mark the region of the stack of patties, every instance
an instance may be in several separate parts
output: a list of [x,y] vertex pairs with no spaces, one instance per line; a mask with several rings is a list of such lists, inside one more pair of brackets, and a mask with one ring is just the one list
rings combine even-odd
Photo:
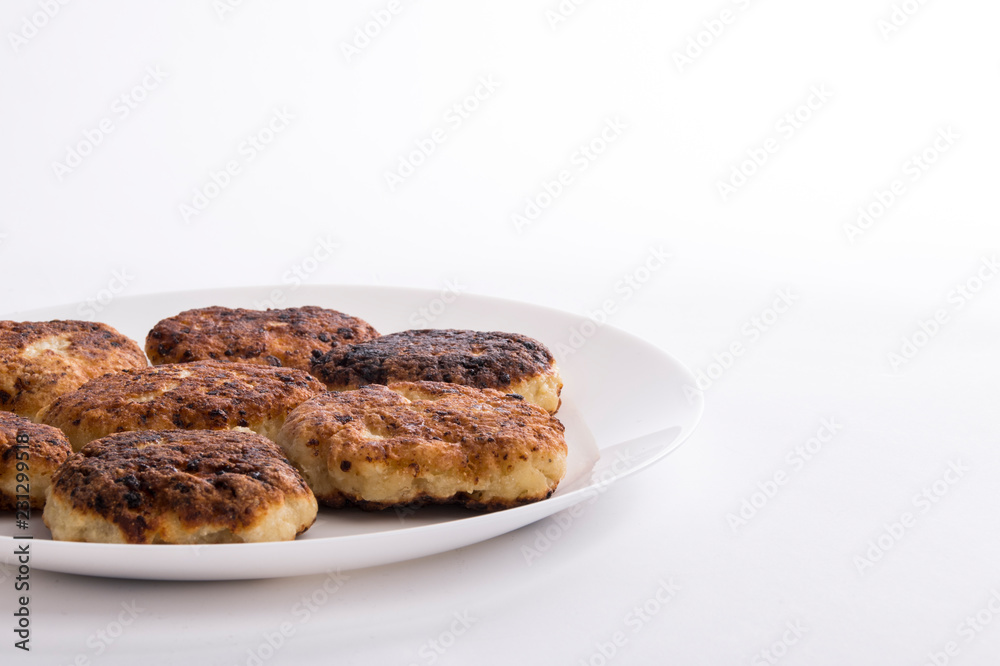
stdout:
[[252,359],[259,363],[290,365],[290,360],[312,359],[307,368],[334,392],[311,399],[293,411],[277,439],[288,457],[303,474],[322,503],[335,507],[353,505],[368,509],[423,503],[459,503],[474,509],[499,509],[548,498],[564,475],[567,451],[561,423],[551,415],[559,409],[562,383],[552,354],[538,341],[519,334],[457,330],[415,330],[380,336],[368,323],[338,312],[310,308],[261,311],[208,308],[186,312],[157,324],[147,338],[147,350],[153,360]]
[[275,437],[290,410],[323,391],[322,385],[304,371],[240,363],[203,362],[171,364],[103,375],[56,399],[38,415],[41,421],[61,428],[77,452],[54,475],[43,518],[56,539],[125,543],[209,543],[290,540],[314,523],[317,502],[303,479],[266,436]]
[[525,336],[511,333],[458,330],[411,330],[333,349],[315,360],[311,370],[332,392],[304,403],[291,414],[277,440],[289,458],[303,472],[321,503],[336,507],[350,505],[371,509],[426,503],[458,503],[471,508],[491,510],[507,508],[548,498],[565,474],[567,451],[563,425],[552,414],[559,409],[562,382],[552,355],[541,343]]
[[279,448],[260,435],[274,438],[288,413],[301,402],[324,391],[323,385],[302,370],[311,360],[338,344],[369,339],[378,333],[365,322],[335,311],[311,307],[264,312],[223,308],[192,309],[158,323],[147,337],[147,350],[157,367],[140,366],[97,378],[61,395],[35,417],[62,428],[77,451],[54,477],[44,518],[56,539],[130,543],[214,543],[292,539],[314,523],[317,502],[301,475],[286,461]]
[[83,322],[0,322],[0,408],[27,416],[38,424],[11,415],[0,418],[0,507],[11,506],[7,478],[16,465],[14,441],[27,438],[33,475],[31,506],[45,505],[44,519],[56,539],[124,543],[219,543],[294,539],[315,521],[318,500],[329,506],[374,509],[425,503],[455,503],[479,510],[503,509],[548,498],[565,474],[567,451],[562,424],[553,415],[559,408],[562,383],[552,355],[539,341],[513,333],[444,330],[406,331],[383,336],[361,319],[333,310],[309,307],[262,311],[215,307],[184,311],[155,325],[145,340],[150,367],[137,344],[106,325]]
[[70,457],[72,449],[64,433],[54,427],[39,424],[38,414],[54,400],[107,373],[147,367],[147,360],[137,343],[106,324],[76,320],[24,321],[2,320],[0,324],[0,509],[42,509],[53,473]]

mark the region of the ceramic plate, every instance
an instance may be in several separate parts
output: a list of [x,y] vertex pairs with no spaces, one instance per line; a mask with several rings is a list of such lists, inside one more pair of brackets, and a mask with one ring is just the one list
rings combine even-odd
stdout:
[[[31,535],[31,567],[44,570],[97,576],[170,580],[219,580],[296,576],[386,564],[443,552],[495,537],[594,498],[611,483],[660,460],[690,436],[702,413],[701,397],[685,394],[684,387],[696,384],[690,372],[671,356],[642,340],[608,325],[600,326],[579,316],[523,303],[466,294],[447,296],[424,290],[360,286],[304,286],[219,289],[116,298],[96,316],[142,344],[149,329],[159,320],[186,309],[216,305],[257,308],[281,301],[275,307],[318,304],[364,318],[383,333],[413,328],[459,328],[519,332],[540,340],[555,353],[565,384],[559,417],[565,425],[569,452],[567,475],[551,498],[534,504],[483,515],[450,506],[374,513],[322,508],[314,526],[293,542],[188,546],[96,544],[52,541],[38,511],[33,513],[29,532],[15,529],[13,512],[0,512],[0,551],[10,565],[14,533]],[[4,318],[28,320],[81,319],[86,315],[77,304],[8,314]]]

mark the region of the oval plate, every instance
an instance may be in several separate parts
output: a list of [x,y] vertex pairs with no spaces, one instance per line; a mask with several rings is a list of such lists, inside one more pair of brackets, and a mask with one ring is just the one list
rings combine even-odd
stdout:
[[[380,565],[426,556],[480,542],[524,526],[596,496],[611,483],[659,461],[691,435],[702,414],[702,399],[683,387],[696,385],[694,377],[681,363],[649,343],[611,326],[599,326],[577,315],[513,301],[465,294],[448,296],[450,304],[438,293],[424,290],[365,286],[303,286],[212,289],[115,298],[98,317],[143,345],[147,331],[161,319],[187,309],[217,305],[253,308],[316,305],[339,310],[365,319],[383,333],[415,328],[456,328],[518,332],[538,339],[554,351],[565,385],[558,417],[565,423],[569,454],[566,477],[551,498],[537,503],[493,513],[476,514],[460,508],[437,506],[372,513],[321,508],[315,525],[293,542],[203,545],[121,545],[53,541],[38,512],[33,512],[29,531],[15,529],[13,512],[0,512],[0,549],[7,564],[13,563],[13,536],[31,535],[31,563],[36,569],[108,577],[169,580],[216,580],[266,578],[303,575]],[[5,318],[20,320],[80,319],[81,306],[76,304],[12,313]]]

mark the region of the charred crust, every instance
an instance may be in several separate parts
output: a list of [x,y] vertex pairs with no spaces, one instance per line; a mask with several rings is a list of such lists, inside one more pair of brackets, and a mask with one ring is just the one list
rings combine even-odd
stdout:
[[171,430],[155,432],[129,432],[112,435],[90,443],[72,457],[54,474],[52,493],[78,512],[95,514],[116,525],[129,543],[152,543],[166,516],[174,514],[184,528],[193,530],[203,526],[237,531],[258,522],[269,508],[289,496],[310,494],[309,490],[301,476],[283,457],[276,445],[259,435],[244,432]]
[[339,345],[372,339],[380,335],[371,325],[361,319],[333,310],[312,306],[282,309],[257,310],[215,306],[185,311],[157,323],[146,337],[146,351],[154,365],[210,359],[216,359],[309,370],[311,358]]
[[105,375],[57,399],[40,414],[40,419],[51,425],[67,427],[71,424],[93,438],[124,430],[165,430],[175,428],[217,430],[251,426],[251,422],[282,420],[295,406],[326,390],[319,381],[304,371],[241,363],[201,361],[188,364],[169,364]]
[[335,348],[313,359],[310,371],[332,389],[356,388],[369,384],[386,384],[397,381],[432,381],[461,384],[478,388],[508,389],[511,384],[539,374],[550,372],[554,364],[553,356],[541,343],[526,336],[513,333],[444,329],[424,329],[399,332],[352,345]]
[[147,366],[146,357],[136,343],[106,324],[72,320],[32,321],[20,322],[5,320],[0,322],[0,409],[33,418],[39,410],[56,397],[108,372]]

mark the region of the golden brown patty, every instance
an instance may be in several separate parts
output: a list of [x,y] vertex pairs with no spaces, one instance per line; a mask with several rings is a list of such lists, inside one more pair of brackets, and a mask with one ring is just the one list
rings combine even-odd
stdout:
[[[45,493],[50,484],[53,472],[72,454],[71,446],[63,433],[54,427],[39,424],[7,412],[0,412],[0,510],[17,508],[18,495],[28,495],[28,504],[33,508],[42,508],[45,502]],[[27,476],[18,480],[18,474],[23,474]]]
[[455,503],[478,509],[496,510],[545,499],[553,492],[565,473],[567,451],[562,424],[545,410],[497,391],[436,382],[405,382],[387,386],[371,385],[357,390],[325,394],[300,405],[289,416],[277,440],[291,461],[301,470],[320,502],[335,507],[355,505],[368,510],[417,503]]
[[365,321],[337,311],[311,306],[297,308],[260,310],[234,309],[217,306],[186,311],[159,322],[146,337],[146,352],[154,365],[202,360],[237,361],[299,369],[309,371],[311,359],[341,345],[365,341],[377,337],[379,333]]
[[546,347],[532,338],[512,333],[430,329],[405,331],[387,335],[362,343],[333,349],[314,361],[311,371],[332,390],[347,390],[370,384],[385,384],[402,381],[437,381],[498,390],[504,393],[516,393],[553,414],[559,409],[562,382],[553,357]]
[[40,421],[58,427],[66,433],[75,451],[88,442],[116,432],[139,430],[195,429],[218,430],[246,428],[273,439],[290,411],[300,403],[325,390],[320,382],[301,370],[248,364],[202,361],[188,364],[171,364],[121,372],[100,377],[57,399],[38,415]]
[[12,412],[33,419],[42,408],[60,395],[75,389],[89,380],[109,372],[130,368],[143,368],[148,362],[138,344],[106,324],[80,321],[57,320],[45,322],[26,322],[0,321],[0,410]]
[[166,431],[118,433],[91,443],[75,454],[54,475],[43,518],[56,540],[143,544],[160,543],[216,543],[290,540],[313,524],[317,514],[317,502],[299,473],[283,458],[277,446],[261,436],[248,432],[170,430]]

